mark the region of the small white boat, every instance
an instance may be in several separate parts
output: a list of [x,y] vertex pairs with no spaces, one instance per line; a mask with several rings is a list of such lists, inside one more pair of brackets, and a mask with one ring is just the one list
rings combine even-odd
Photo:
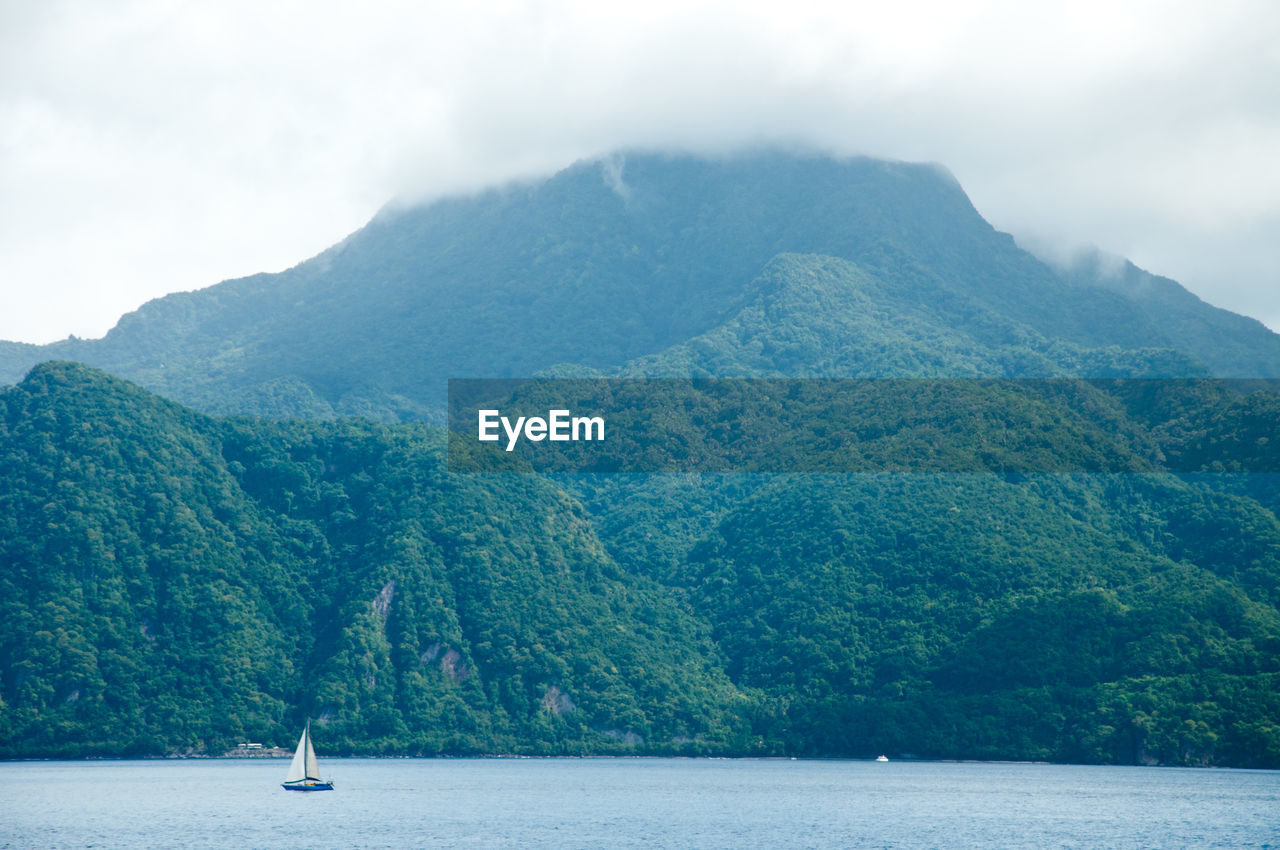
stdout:
[[320,778],[317,758],[311,740],[308,721],[301,736],[285,781],[281,786],[287,790],[304,791],[314,791],[333,790],[333,783]]
[[877,762],[888,762],[889,760],[886,755],[881,754],[874,760]]

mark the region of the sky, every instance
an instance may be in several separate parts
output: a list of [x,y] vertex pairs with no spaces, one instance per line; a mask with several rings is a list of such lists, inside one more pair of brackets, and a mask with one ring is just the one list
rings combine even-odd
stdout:
[[714,153],[773,144],[946,165],[987,220],[1047,256],[1062,258],[1091,245],[1179,281],[1206,301],[1280,326],[1280,4],[1273,0],[1006,2],[642,2],[253,2],[183,3],[155,0],[0,0],[0,339],[44,343],[69,336],[100,337],[125,313],[154,297],[294,265],[355,231],[392,199],[418,201],[551,173],[577,160],[628,147]]

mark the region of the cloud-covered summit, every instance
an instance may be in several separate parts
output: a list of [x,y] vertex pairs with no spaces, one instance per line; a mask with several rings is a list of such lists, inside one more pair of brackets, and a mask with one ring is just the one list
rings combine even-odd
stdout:
[[836,153],[946,163],[997,228],[1063,244],[1092,243],[1187,284],[1207,301],[1280,325],[1280,261],[1272,245],[1280,222],[1280,176],[1272,154],[1280,140],[1280,106],[1272,87],[1280,72],[1280,9],[1258,0],[1216,5],[1080,2],[1052,8],[1003,1],[982,4],[650,3],[623,6],[556,2],[461,7],[383,2],[352,8],[334,3],[227,4],[196,10],[140,2],[102,5],[69,1],[6,9],[0,42],[0,279],[4,285],[0,338],[45,341],[71,333],[96,337],[145,299],[253,272],[286,268],[356,229],[390,197],[427,198],[552,172],[575,160],[619,147],[718,152],[766,143],[796,143]]

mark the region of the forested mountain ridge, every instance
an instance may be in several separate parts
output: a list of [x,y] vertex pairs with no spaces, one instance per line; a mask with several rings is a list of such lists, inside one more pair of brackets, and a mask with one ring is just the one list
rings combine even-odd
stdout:
[[704,625],[689,617],[658,584],[617,569],[573,500],[532,476],[483,483],[444,475],[438,436],[407,425],[394,432],[368,424],[287,424],[209,419],[81,365],[42,364],[0,400],[0,757],[220,751],[245,738],[287,743],[307,714],[322,723],[330,751],[443,753],[715,752],[745,748],[744,700],[720,669]]
[[[241,738],[288,744],[302,716],[313,715],[333,753],[694,753],[927,756],[1280,766],[1280,532],[1266,482],[1275,476],[1037,475],[650,476],[635,480],[449,475],[439,432],[416,425],[211,419],[82,365],[46,363],[0,399],[0,757],[219,752]],[[1170,420],[1170,400],[1129,397],[1130,421],[1119,431],[1203,453],[1205,466],[1275,460],[1249,430],[1270,417],[1274,396],[1212,395]]]
[[780,373],[927,375],[1111,374],[1116,351],[1145,351],[1135,369],[1142,374],[1280,376],[1280,338],[1255,321],[1207,306],[1177,285],[1128,266],[1116,274],[1103,264],[1084,262],[1065,272],[1043,264],[981,218],[953,178],[936,166],[772,152],[716,159],[632,153],[579,163],[547,179],[411,207],[390,207],[338,245],[283,273],[258,275],[148,302],[100,340],[68,340],[48,346],[0,345],[0,381],[14,381],[40,359],[69,359],[90,363],[207,412],[317,417],[356,415],[387,420],[433,418],[441,408],[443,378],[526,375],[566,362],[609,372],[670,353],[678,365],[687,346],[751,323],[771,285],[803,286],[810,272],[825,277],[822,303],[788,312],[793,334],[826,339],[832,332],[857,330],[856,346],[840,356],[812,363],[788,350],[776,362],[767,350],[740,366]]
[[[1144,348],[1100,343],[1089,335],[1082,341],[1053,336],[1013,318],[970,293],[941,281],[909,281],[904,274],[891,277],[836,257],[814,254],[782,254],[770,260],[746,289],[736,309],[713,328],[656,353],[632,360],[616,371],[622,376],[721,376],[902,377],[1082,376],[1095,377],[1191,376],[1212,374],[1205,362],[1171,345]],[[1150,336],[1145,342],[1168,342]]]

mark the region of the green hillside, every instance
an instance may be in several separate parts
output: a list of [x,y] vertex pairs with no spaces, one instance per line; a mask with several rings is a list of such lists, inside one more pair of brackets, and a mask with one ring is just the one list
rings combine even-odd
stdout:
[[1163,347],[1126,347],[1093,334],[1066,338],[1010,317],[1007,305],[994,306],[977,294],[950,283],[903,274],[901,269],[872,269],[840,258],[813,254],[783,254],[773,258],[746,288],[737,306],[712,329],[655,353],[630,361],[617,372],[627,376],[657,376],[1024,377],[1075,376],[1100,377],[1191,376],[1211,374],[1207,366],[1193,354],[1156,336],[1135,342]]
[[[710,620],[734,681],[770,694],[775,713],[769,730],[792,750],[812,754],[867,754],[880,750],[934,757],[1051,759],[1062,761],[1275,764],[1279,754],[1280,614],[1276,607],[1280,573],[1280,526],[1256,505],[1223,505],[1173,479],[1143,476],[1041,476],[1017,482],[993,476],[867,476],[776,482],[730,512],[709,537],[692,548],[682,581]],[[1230,540],[1201,538],[1185,517],[1215,515]],[[1210,549],[1263,550],[1253,564],[1217,561]]]
[[[441,433],[418,425],[210,419],[84,366],[52,362],[0,397],[0,757],[219,752],[242,739],[288,744],[304,716],[314,717],[331,753],[697,753],[963,757],[1280,767],[1280,522],[1250,475],[939,475],[546,477],[447,474]],[[1222,393],[1171,418],[1171,400],[1132,393],[1121,436],[1200,448],[1208,468],[1239,458],[1257,468],[1276,460],[1247,430],[1272,408],[1274,395]]]
[[553,487],[527,475],[485,482],[447,477],[441,470],[440,436],[407,425],[395,431],[365,424],[288,424],[208,419],[98,372],[70,364],[45,364],[0,402],[0,757],[220,752],[242,739],[288,744],[306,714],[321,723],[329,752],[442,753],[718,752],[745,747],[744,697],[726,678],[705,629],[654,582],[621,571],[604,550],[578,505]]

